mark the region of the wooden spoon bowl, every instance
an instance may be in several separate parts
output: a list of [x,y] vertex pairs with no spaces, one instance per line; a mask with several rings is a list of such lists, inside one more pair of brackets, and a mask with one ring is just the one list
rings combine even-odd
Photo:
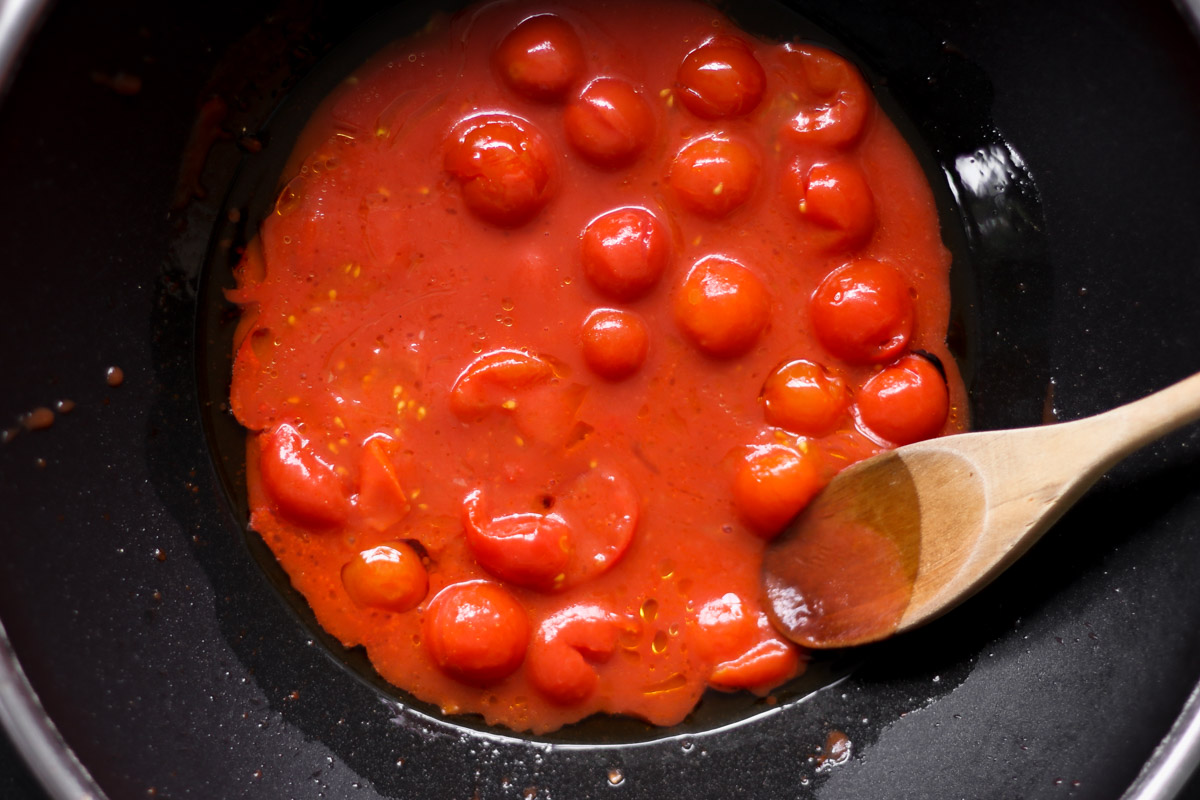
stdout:
[[985,586],[1028,549],[1105,471],[1135,450],[1200,417],[1200,373],[1148,397],[1097,416],[1051,426],[1013,430],[969,433],[925,441],[884,453],[841,472],[807,509],[768,547],[764,558],[762,580],[771,620],[784,635],[808,648],[833,648],[865,644],[917,627],[943,614]]

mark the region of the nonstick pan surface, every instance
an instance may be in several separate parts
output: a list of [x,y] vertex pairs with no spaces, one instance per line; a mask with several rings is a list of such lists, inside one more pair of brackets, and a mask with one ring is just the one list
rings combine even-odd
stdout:
[[[692,725],[662,731],[593,725],[535,742],[444,720],[376,685],[309,627],[245,537],[221,441],[222,316],[205,293],[219,285],[221,239],[247,236],[263,189],[250,177],[287,153],[287,120],[348,52],[342,42],[386,37],[408,12],[365,3],[81,3],[56,4],[35,34],[0,108],[0,249],[3,259],[0,419],[7,428],[22,414],[67,399],[75,405],[44,430],[21,430],[0,446],[0,623],[0,714],[31,768],[5,749],[0,761],[0,798],[79,797],[78,789],[113,798],[426,798],[515,797],[1119,798],[1135,780],[1200,680],[1200,428],[1183,431],[1116,468],[1020,563],[974,600],[927,629],[823,665],[843,679],[805,699],[800,686],[770,705],[706,705]],[[838,3],[803,0],[791,6],[859,58],[924,155],[944,200],[943,220],[956,260],[956,341],[970,379],[975,425],[992,428],[1075,418],[1130,401],[1200,369],[1200,51],[1185,8],[1142,0]],[[44,743],[16,662],[63,740]],[[820,749],[835,730],[853,743],[846,764],[822,763]],[[227,104],[220,124],[194,126],[216,96]],[[770,26],[777,17],[740,6],[746,26]],[[125,375],[119,387],[105,380],[114,365]],[[232,223],[230,204],[248,212]]]

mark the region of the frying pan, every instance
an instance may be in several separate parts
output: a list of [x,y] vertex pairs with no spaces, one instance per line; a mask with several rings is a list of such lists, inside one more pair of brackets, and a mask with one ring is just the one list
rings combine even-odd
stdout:
[[[863,651],[820,659],[808,679],[764,702],[715,695],[682,727],[662,730],[600,720],[535,740],[444,717],[380,684],[357,659],[326,642],[243,528],[228,414],[221,405],[228,317],[214,298],[233,247],[251,228],[295,127],[326,82],[423,13],[380,3],[215,2],[199,5],[81,0],[46,9],[10,1],[0,8],[0,32],[15,35],[37,22],[0,109],[0,243],[3,263],[0,418],[8,428],[23,413],[69,399],[75,407],[44,430],[21,430],[0,446],[0,623],[0,715],[12,746],[0,750],[0,796],[7,798],[464,798],[474,797],[1157,798],[1197,795],[1185,782],[1200,756],[1200,580],[1200,429],[1185,430],[1112,471],[1025,559],[979,596],[929,628]],[[794,2],[790,11],[740,4],[731,9],[746,27],[815,36],[847,49],[866,70],[922,157],[939,194],[947,240],[955,254],[955,345],[971,385],[974,425],[986,429],[1091,415],[1200,370],[1200,154],[1200,56],[1193,9],[1158,0]],[[834,730],[852,742],[845,764],[821,751]],[[15,53],[10,36],[0,48],[0,67]],[[125,380],[114,388],[105,375],[115,365]]]

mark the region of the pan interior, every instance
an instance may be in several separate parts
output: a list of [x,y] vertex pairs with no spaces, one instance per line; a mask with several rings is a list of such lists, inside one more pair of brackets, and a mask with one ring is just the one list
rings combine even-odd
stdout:
[[[1038,191],[1021,158],[989,120],[990,87],[978,69],[931,37],[913,31],[914,46],[898,55],[883,32],[848,35],[845,26],[816,8],[797,8],[766,0],[754,0],[721,9],[747,30],[773,40],[801,39],[818,42],[851,57],[871,80],[879,102],[909,142],[933,187],[945,243],[952,253],[952,314],[948,340],[970,391],[973,428],[989,428],[1039,423],[1046,380],[1043,330],[1047,317],[1037,305],[1048,294],[1049,271],[1038,268],[1045,258]],[[247,525],[249,511],[245,488],[245,432],[228,411],[233,336],[239,311],[224,299],[223,290],[233,287],[239,249],[255,236],[257,224],[273,209],[283,164],[309,115],[332,88],[384,44],[421,28],[435,8],[417,3],[378,14],[312,65],[281,76],[278,92],[264,92],[264,102],[235,113],[250,138],[266,147],[245,154],[227,173],[223,203],[216,216],[200,281],[195,364],[204,427],[210,452],[247,551],[297,621],[351,675],[430,724],[507,736],[474,717],[443,718],[435,708],[386,683],[372,667],[361,647],[348,650],[325,632],[264,543]],[[818,654],[803,675],[764,698],[710,691],[682,725],[661,730],[629,718],[596,716],[537,739],[558,744],[621,745],[726,729],[794,703],[842,680],[876,650]],[[1022,358],[981,338],[980,331],[994,318],[1019,320],[1011,327],[1023,331]],[[1023,301],[1010,303],[1011,290],[981,301],[980,285],[1022,285]]]

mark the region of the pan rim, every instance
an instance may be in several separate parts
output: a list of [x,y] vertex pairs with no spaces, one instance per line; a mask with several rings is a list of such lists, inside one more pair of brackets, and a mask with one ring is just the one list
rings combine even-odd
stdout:
[[[67,742],[43,706],[29,681],[3,624],[0,619],[0,723],[18,753],[48,795],[59,800],[106,800],[107,796]],[[1169,800],[1177,797],[1200,766],[1200,683],[1191,691],[1174,722],[1132,783],[1121,796],[1121,800]],[[20,56],[52,4],[50,0],[7,0],[0,4],[0,98],[19,72]],[[1173,4],[1183,18],[1196,42],[1200,46],[1200,0],[1173,0]]]

